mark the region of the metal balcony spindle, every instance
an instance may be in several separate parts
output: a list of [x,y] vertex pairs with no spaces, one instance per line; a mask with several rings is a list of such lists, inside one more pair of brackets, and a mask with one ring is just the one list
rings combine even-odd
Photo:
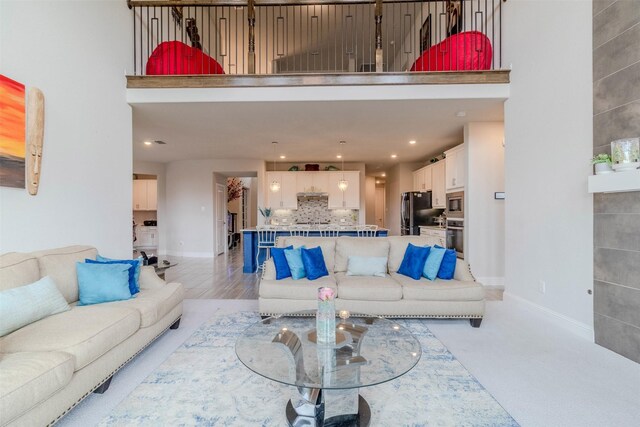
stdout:
[[379,73],[383,72],[383,43],[382,36],[383,2],[382,0],[376,0],[375,13],[376,32],[375,39],[375,70]]

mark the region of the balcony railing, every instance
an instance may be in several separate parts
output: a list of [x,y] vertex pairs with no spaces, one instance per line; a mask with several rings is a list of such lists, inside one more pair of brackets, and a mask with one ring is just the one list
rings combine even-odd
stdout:
[[134,75],[224,74],[239,75],[271,75],[275,74],[384,72],[497,70],[501,68],[501,38],[502,0],[413,1],[321,0],[220,0],[162,1],[128,0],[133,11],[134,45]]

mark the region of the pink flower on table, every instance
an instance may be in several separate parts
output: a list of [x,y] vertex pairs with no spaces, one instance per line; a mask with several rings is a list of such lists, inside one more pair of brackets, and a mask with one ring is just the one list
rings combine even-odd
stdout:
[[332,288],[328,287],[323,287],[318,289],[318,299],[321,301],[328,301],[334,299],[335,296],[335,292]]

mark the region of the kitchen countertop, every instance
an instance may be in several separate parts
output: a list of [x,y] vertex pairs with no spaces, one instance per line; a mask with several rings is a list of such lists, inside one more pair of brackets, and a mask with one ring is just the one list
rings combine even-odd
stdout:
[[[356,226],[337,226],[334,228],[343,231],[348,231],[353,232],[357,231]],[[289,226],[274,226],[276,231],[289,231]],[[329,227],[324,227],[320,228],[316,226],[315,227],[305,228],[311,231],[317,232],[321,230],[325,230]],[[240,230],[243,232],[255,232],[257,228],[249,228]],[[384,228],[378,228],[377,231],[388,231],[388,229]]]
[[434,230],[441,230],[445,231],[446,229],[446,227],[442,226],[419,226],[419,228],[424,228]]

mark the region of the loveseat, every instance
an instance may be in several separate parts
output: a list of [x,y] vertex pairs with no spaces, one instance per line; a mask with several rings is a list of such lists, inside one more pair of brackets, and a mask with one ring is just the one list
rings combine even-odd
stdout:
[[74,246],[32,253],[10,253],[0,256],[0,291],[30,284],[45,276],[50,276],[72,309],[34,322],[0,338],[0,425],[23,426],[39,426],[52,424],[92,392],[104,392],[116,372],[148,345],[168,329],[177,329],[181,317],[184,289],[180,283],[167,283],[159,278],[152,267],[142,267],[140,273],[140,292],[134,299],[93,305],[78,306],[78,284],[76,274],[76,262],[97,258],[97,249],[87,246]]
[[[457,260],[453,279],[431,281],[425,278],[418,280],[397,273],[409,243],[419,246],[430,244],[426,236],[392,236],[384,237],[278,237],[275,247],[301,246],[321,248],[329,275],[314,280],[289,278],[276,280],[275,265],[271,257],[265,263],[259,287],[259,311],[262,316],[317,309],[317,288],[330,287],[337,291],[336,310],[346,310],[354,314],[369,314],[390,317],[451,318],[469,318],[473,327],[479,327],[485,310],[484,287],[474,279],[465,260]],[[350,276],[346,274],[349,256],[374,257],[388,257],[386,277],[362,276]]]

